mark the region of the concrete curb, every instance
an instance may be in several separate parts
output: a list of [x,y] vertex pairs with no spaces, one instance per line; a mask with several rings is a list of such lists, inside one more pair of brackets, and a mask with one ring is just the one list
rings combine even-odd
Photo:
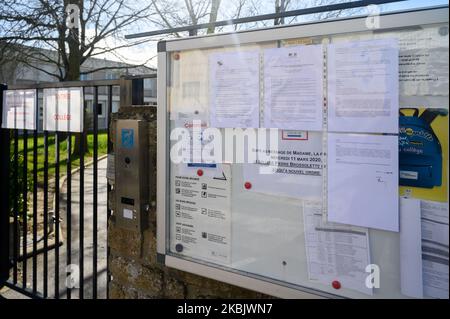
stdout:
[[[67,179],[67,175],[64,175],[60,180],[60,187],[59,185],[60,190],[60,192],[62,188]],[[97,158],[97,162],[105,159],[108,157],[108,153]],[[71,175],[72,175],[80,171],[81,167],[74,168],[76,169],[71,170]],[[93,165],[94,161],[92,160],[91,162],[85,163],[84,168],[88,167],[92,165]],[[53,207],[55,207],[55,198],[54,200]]]

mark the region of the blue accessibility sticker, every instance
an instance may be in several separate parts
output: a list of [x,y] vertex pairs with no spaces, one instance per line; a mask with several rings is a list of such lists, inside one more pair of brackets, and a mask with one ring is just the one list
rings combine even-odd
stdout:
[[134,130],[132,129],[122,129],[121,132],[121,137],[122,147],[125,148],[129,149],[134,147]]

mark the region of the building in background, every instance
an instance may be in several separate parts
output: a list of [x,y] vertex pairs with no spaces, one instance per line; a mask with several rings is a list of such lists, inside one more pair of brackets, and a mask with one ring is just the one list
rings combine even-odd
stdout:
[[[58,67],[52,63],[35,62],[31,59],[25,63],[17,62],[14,58],[13,51],[9,50],[10,58],[5,58],[0,60],[0,83],[4,83],[8,85],[35,84],[49,82],[58,82],[57,77],[50,75],[59,73]],[[82,64],[80,81],[97,80],[114,80],[126,75],[147,75],[156,73],[156,69],[144,66],[138,66],[126,63],[96,58],[89,58]],[[100,130],[107,129],[108,119],[107,107],[108,103],[107,87],[99,87],[98,108],[98,126]],[[144,103],[147,105],[156,105],[156,79],[144,79]],[[85,87],[85,103],[87,123],[88,128],[92,126],[92,120],[93,106],[93,88]],[[38,98],[39,112],[38,130],[41,132],[43,127],[43,93],[40,89]],[[112,111],[117,112],[120,101],[120,96],[119,87],[113,87]],[[49,56],[56,55],[57,51],[33,48],[34,54]]]

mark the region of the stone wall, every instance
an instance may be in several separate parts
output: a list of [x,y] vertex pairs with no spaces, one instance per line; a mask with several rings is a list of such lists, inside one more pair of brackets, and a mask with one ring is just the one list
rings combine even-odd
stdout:
[[[111,277],[109,297],[113,299],[144,298],[266,298],[266,295],[191,274],[166,267],[156,261],[156,208],[154,204],[150,210],[149,227],[143,232],[136,232],[116,227],[113,214],[108,225],[108,245],[110,250],[109,265]],[[149,121],[149,159],[150,197],[154,203],[156,199],[156,108],[150,107],[131,107],[129,108],[120,108],[119,113],[113,114],[113,119],[140,119]],[[115,195],[113,189],[109,195],[111,209],[115,210]],[[110,138],[114,141],[114,128],[112,124]]]

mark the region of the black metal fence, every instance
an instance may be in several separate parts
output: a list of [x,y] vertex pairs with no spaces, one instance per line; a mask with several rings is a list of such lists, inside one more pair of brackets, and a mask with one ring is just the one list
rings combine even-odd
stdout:
[[[6,89],[36,89],[36,105],[39,105],[39,95],[43,89],[81,87],[85,93],[86,88],[93,88],[92,119],[92,129],[88,131],[85,124],[83,133],[57,132],[43,131],[42,135],[36,130],[0,129],[0,288],[4,285],[32,298],[94,298],[107,298],[109,279],[107,257],[107,220],[111,213],[107,204],[107,195],[112,188],[106,181],[106,164],[99,169],[99,155],[104,155],[113,151],[109,136],[109,120],[112,109],[114,87],[120,86],[120,105],[144,105],[143,76],[115,80],[49,83],[29,86],[0,86],[0,123],[3,109],[3,94]],[[102,134],[102,147],[99,147],[98,106],[99,88],[107,88],[108,131]],[[99,177],[102,186],[106,185],[99,199]],[[73,150],[75,140],[78,145],[76,154]],[[144,78],[156,78],[155,74]],[[84,102],[84,112],[88,111]],[[86,160],[92,162],[87,166]],[[64,192],[60,192],[63,185]]]

